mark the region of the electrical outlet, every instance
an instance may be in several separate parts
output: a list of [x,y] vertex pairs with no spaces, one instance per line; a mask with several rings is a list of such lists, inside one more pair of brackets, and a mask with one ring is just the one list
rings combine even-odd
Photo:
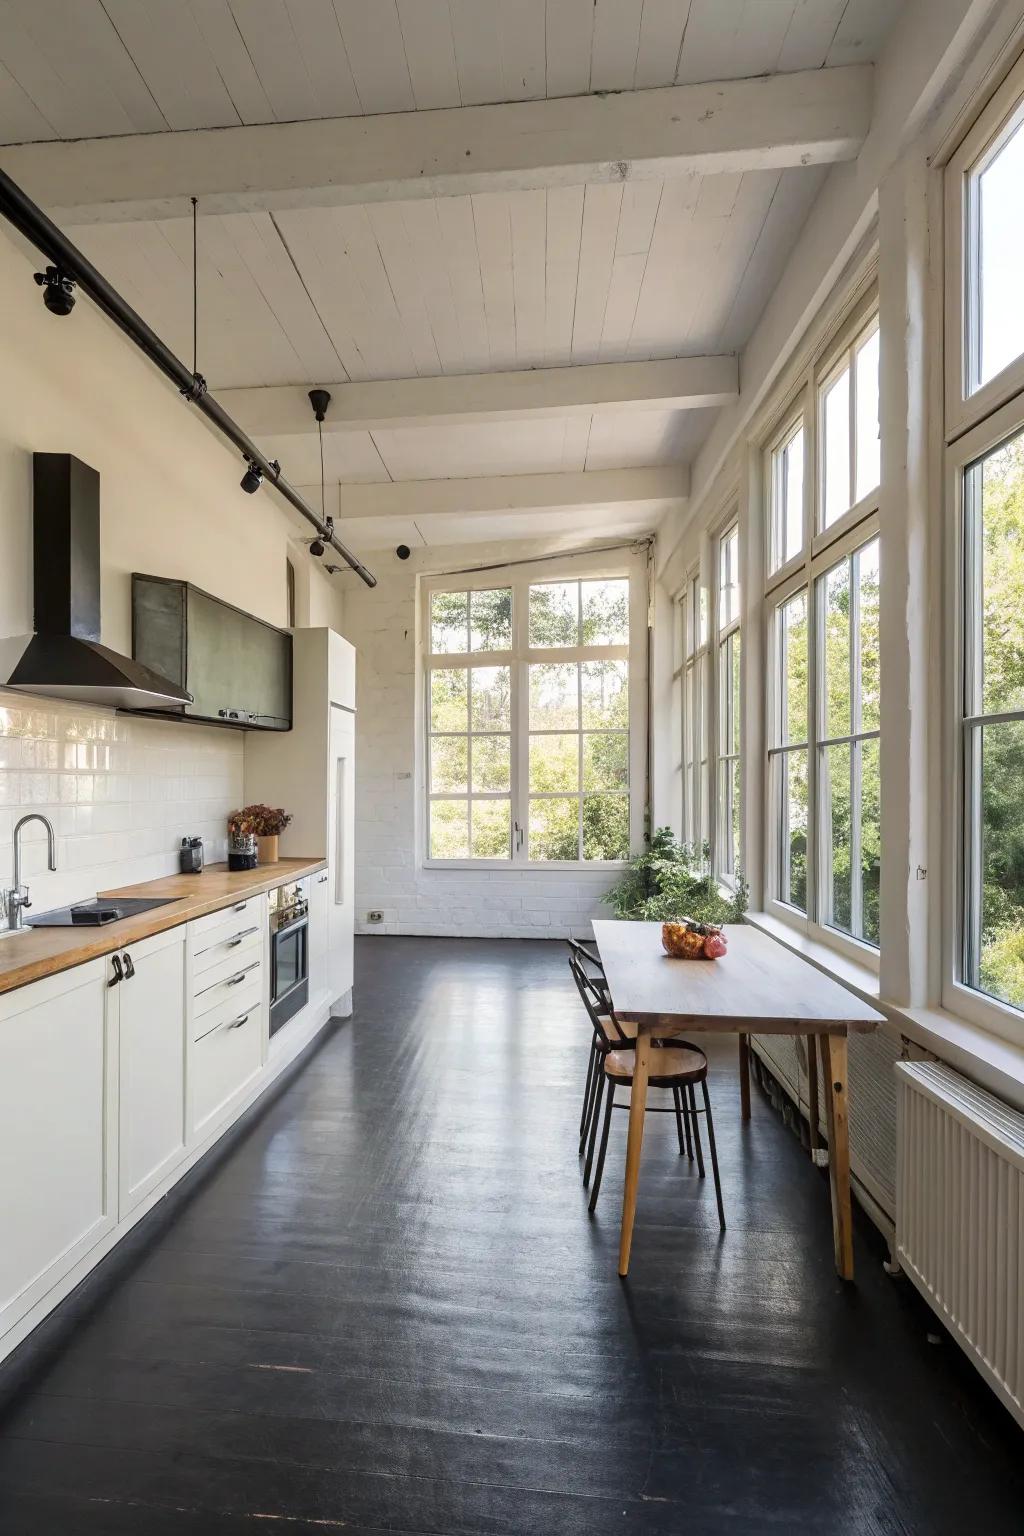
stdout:
[[367,913],[367,919],[368,923],[376,924],[383,922],[383,917],[382,912],[376,910],[372,910]]

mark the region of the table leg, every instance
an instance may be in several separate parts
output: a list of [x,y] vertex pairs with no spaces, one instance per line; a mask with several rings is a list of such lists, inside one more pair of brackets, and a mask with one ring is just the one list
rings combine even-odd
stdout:
[[618,1273],[624,1277],[628,1272],[639,1175],[644,1126],[651,1045],[651,1035],[641,1032],[637,1036],[630,1100]]
[[810,1148],[813,1161],[820,1145],[819,1122],[820,1115],[817,1058],[817,1044],[815,1035],[807,1035],[806,1039],[808,1084],[808,1115]]
[[741,1108],[741,1119],[749,1122],[751,1115],[749,1055],[749,1038],[747,1033],[741,1031],[738,1036],[739,1048],[739,1065]]
[[822,1034],[821,1039],[822,1057],[826,1094],[826,1116],[829,1146],[829,1167],[836,1269],[841,1278],[851,1281],[854,1276],[848,1128],[848,1055],[846,1035]]

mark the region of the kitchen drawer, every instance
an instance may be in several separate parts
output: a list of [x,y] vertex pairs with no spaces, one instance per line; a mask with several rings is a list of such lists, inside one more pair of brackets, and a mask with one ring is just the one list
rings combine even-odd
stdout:
[[255,924],[262,925],[266,911],[266,896],[260,894],[219,909],[189,923],[192,952],[195,956],[217,941],[222,929],[237,929]]
[[231,1017],[194,1044],[191,1067],[191,1124],[193,1137],[200,1136],[228,1113],[232,1101],[259,1072],[261,1062],[262,1008],[255,1006],[241,1022]]
[[192,1016],[196,1021],[228,999],[242,995],[255,980],[262,984],[263,971],[262,960],[257,957],[227,970],[223,976],[192,999]]
[[248,973],[243,982],[232,988],[212,1007],[200,1014],[193,1014],[191,1033],[193,1041],[197,1041],[224,1023],[241,1018],[245,1014],[263,1006],[263,973],[261,967]]
[[248,925],[240,928],[229,926],[202,952],[193,954],[193,993],[198,994],[218,979],[221,972],[227,974],[248,964],[253,957],[261,957],[263,942],[263,926]]

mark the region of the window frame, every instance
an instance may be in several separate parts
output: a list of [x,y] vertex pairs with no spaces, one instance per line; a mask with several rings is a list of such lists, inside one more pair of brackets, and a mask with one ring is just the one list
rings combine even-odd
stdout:
[[[774,587],[802,568],[805,562],[813,514],[813,464],[812,453],[813,435],[808,426],[808,388],[803,384],[795,397],[781,414],[776,428],[762,450],[762,483],[765,489],[765,533],[764,568],[767,587]],[[801,544],[796,554],[774,566],[773,562],[778,536],[778,511],[776,457],[795,436],[799,429],[803,432],[803,467]]]
[[973,372],[975,347],[970,322],[980,299],[976,284],[976,256],[978,245],[972,178],[982,173],[1017,129],[1024,131],[1024,62],[1019,62],[991,97],[948,160],[943,173],[945,269],[944,321],[946,441],[954,440],[1024,390],[1024,352],[976,390],[969,391],[969,374]]
[[[737,874],[742,871],[744,813],[742,788],[744,683],[742,665],[743,583],[742,533],[737,502],[733,498],[725,514],[718,522],[711,537],[711,573],[707,644],[709,667],[707,693],[705,699],[708,754],[707,795],[707,822],[711,852],[711,870],[716,880],[729,891],[737,889]],[[736,656],[739,715],[736,721],[737,743],[736,752],[722,752],[723,729],[728,729],[734,694],[731,688],[724,713],[723,706],[725,672],[722,655],[727,651]],[[736,534],[736,560],[735,583],[737,598],[735,615],[724,622],[720,614],[722,557],[725,545]],[[722,815],[722,771],[724,764],[735,765],[740,776],[738,813],[739,821],[738,849],[732,845],[731,814]],[[732,781],[726,786],[730,810],[737,788]],[[726,846],[730,855],[727,861],[721,857]]]
[[706,720],[707,636],[701,625],[703,592],[699,562],[688,570],[677,603],[682,614],[681,659],[679,671],[681,742],[682,808],[680,827],[683,842],[698,848],[708,839],[706,777],[708,767],[707,758],[701,754],[708,741],[702,730]]
[[[824,808],[820,791],[821,728],[823,697],[821,662],[823,612],[819,584],[827,571],[849,554],[878,537],[881,481],[826,528],[820,525],[824,511],[823,402],[828,384],[848,365],[854,378],[856,351],[880,324],[877,278],[852,300],[846,313],[804,368],[802,375],[760,440],[766,571],[761,610],[765,665],[765,727],[762,778],[764,877],[763,910],[804,935],[877,972],[881,948],[839,930],[822,920],[822,864],[829,841],[823,834]],[[774,761],[782,752],[777,736],[780,717],[778,623],[783,604],[806,588],[808,621],[808,681],[807,770],[808,819],[806,864],[807,914],[780,898],[782,852]],[[771,571],[773,496],[772,456],[802,414],[804,430],[804,545],[799,555],[777,570]],[[852,490],[856,473],[856,389],[850,388],[850,473]]]
[[[416,849],[417,867],[430,870],[527,872],[610,871],[625,869],[629,860],[530,860],[528,856],[529,778],[529,664],[553,660],[587,660],[618,659],[625,650],[629,695],[628,713],[629,811],[630,857],[642,846],[644,811],[647,799],[647,763],[646,759],[648,582],[646,560],[633,551],[538,561],[452,574],[421,575],[418,579],[419,612],[417,655]],[[432,799],[488,798],[488,794],[430,794],[430,672],[435,669],[457,669],[475,666],[510,666],[510,820],[512,831],[509,859],[441,859],[430,856],[430,803]],[[528,587],[562,581],[629,579],[629,645],[529,648]],[[433,593],[489,590],[512,588],[512,645],[508,651],[433,655],[430,648],[430,599]],[[489,798],[507,798],[504,791],[496,791]],[[517,823],[523,834],[517,839]]]
[[[941,1002],[953,1013],[1013,1043],[1019,1043],[1024,1029],[1024,1011],[972,985],[966,978],[978,892],[968,889],[969,865],[980,875],[976,851],[972,845],[969,795],[972,789],[967,764],[966,738],[984,722],[1004,715],[966,714],[967,689],[969,574],[974,575],[967,538],[964,486],[967,470],[1001,445],[1024,431],[1024,398],[1012,398],[948,445],[946,451],[947,502],[952,516],[946,588],[948,611],[954,615],[947,643],[945,758],[946,777],[943,919]],[[1013,719],[1023,712],[1010,711]]]

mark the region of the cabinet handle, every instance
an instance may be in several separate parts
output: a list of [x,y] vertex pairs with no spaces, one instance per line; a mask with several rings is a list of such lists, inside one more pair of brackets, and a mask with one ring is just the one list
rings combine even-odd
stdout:
[[257,926],[253,926],[241,931],[225,942],[226,947],[236,947],[241,944],[244,938],[258,931]]
[[247,908],[247,902],[242,902],[234,905],[233,910],[237,912],[245,911]]
[[249,1017],[248,1012],[236,1020],[230,1023],[228,1027],[231,1029],[236,1029],[242,1027],[247,1021]]
[[112,957],[112,966],[114,973],[112,979],[108,980],[107,987],[113,987],[120,983],[124,978],[124,974],[120,956],[115,953]]
[[226,984],[230,986],[233,986],[238,984],[244,980],[246,972],[244,971],[229,979]]
[[327,883],[328,879],[328,874],[323,874],[317,878],[319,884]]
[[131,956],[128,952],[123,952],[123,959],[125,970],[125,979],[130,979],[134,977],[136,972]]

